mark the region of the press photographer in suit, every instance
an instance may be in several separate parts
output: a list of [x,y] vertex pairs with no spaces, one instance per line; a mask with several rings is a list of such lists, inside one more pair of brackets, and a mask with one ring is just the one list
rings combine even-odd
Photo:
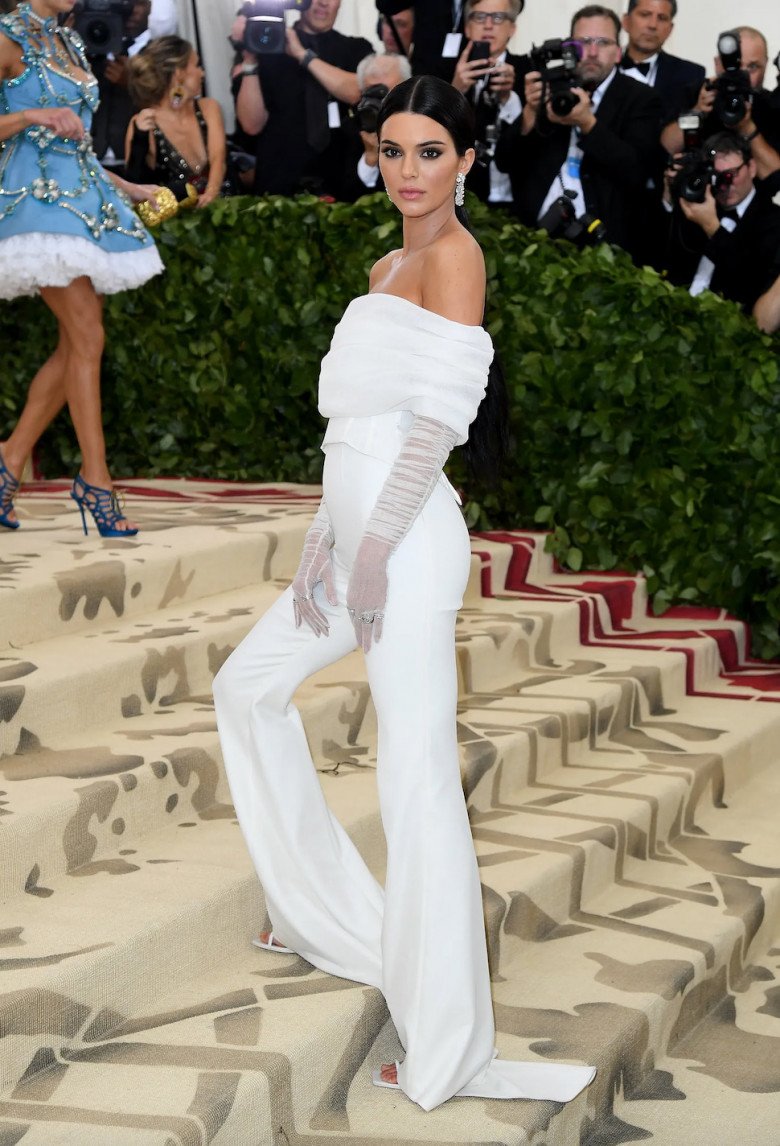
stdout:
[[466,45],[458,60],[452,80],[453,86],[466,95],[474,107],[476,124],[477,158],[467,176],[466,186],[481,199],[494,205],[512,205],[512,192],[510,178],[496,168],[493,157],[501,126],[512,123],[520,116],[522,109],[521,96],[525,76],[532,67],[527,56],[521,57],[510,54],[506,47],[516,30],[516,22],[523,6],[522,0],[466,0],[464,13]]
[[[771,177],[774,190],[780,188],[777,172],[780,167],[780,100],[776,93],[766,91],[764,83],[768,62],[768,46],[766,38],[758,29],[743,25],[719,36],[719,54],[715,60],[715,74],[696,89],[690,90],[688,103],[691,112],[700,116],[702,139],[724,129],[737,131],[751,146],[751,154],[756,163],[756,176],[761,181]],[[741,78],[745,81],[746,90],[732,106],[742,111],[741,118],[723,117],[723,109],[731,110],[730,102],[719,100],[718,86],[725,76],[732,78],[738,91]],[[684,147],[683,133],[676,119],[667,123],[662,132],[662,143],[668,154],[678,154]],[[724,53],[720,48],[730,38],[736,44],[732,53]]]
[[233,26],[230,39],[242,45],[242,63],[234,70],[233,83],[239,127],[254,144],[256,158],[254,193],[292,195],[303,191],[338,196],[343,180],[347,142],[342,126],[350,108],[361,97],[355,70],[360,60],[373,52],[370,43],[362,38],[345,36],[333,29],[341,0],[314,0],[292,28],[286,30],[286,50],[280,53],[252,54],[244,43],[246,16],[240,14]]
[[705,68],[695,63],[669,54],[662,48],[672,33],[678,8],[677,0],[629,0],[627,11],[622,20],[622,26],[628,37],[628,42],[623,54],[620,66],[625,75],[651,86],[663,105],[664,123],[670,122],[688,109],[688,98],[691,89],[699,90],[705,79]]
[[525,224],[533,227],[565,190],[574,192],[577,216],[589,211],[604,222],[608,239],[636,256],[643,219],[640,204],[654,165],[662,115],[660,102],[650,89],[618,72],[620,20],[613,11],[600,5],[589,5],[575,14],[570,33],[582,53],[571,94],[577,99],[571,113],[559,116],[553,112],[540,73],[532,72],[525,77],[525,98],[522,116],[501,132],[495,158],[497,167],[510,175],[517,214]]
[[[687,286],[693,297],[708,289],[740,305],[749,313],[771,282],[777,253],[780,249],[780,210],[765,191],[755,186],[756,166],[747,143],[735,133],[723,131],[707,140],[701,154],[702,162],[711,165],[711,176],[702,169],[692,177],[685,167],[680,168],[681,178],[675,178],[675,168],[669,171],[665,201],[670,209],[670,239],[666,261],[669,280],[677,285]],[[705,186],[703,201],[697,200],[702,182]],[[696,195],[696,199],[687,191],[690,186]],[[694,153],[694,163],[700,162]]]
[[[698,92],[705,79],[705,71],[702,66],[666,53],[663,46],[672,33],[677,12],[677,0],[629,0],[627,11],[621,22],[628,39],[620,64],[623,74],[651,87],[663,105],[663,124],[675,121],[688,107],[691,90]],[[659,139],[655,167],[644,198],[645,225],[637,260],[660,268],[659,259],[666,235],[667,221],[661,203],[664,184],[664,173],[668,157]]]
[[365,57],[358,65],[357,76],[362,98],[351,112],[344,128],[348,136],[347,157],[342,190],[338,198],[352,203],[365,194],[385,190],[379,166],[379,138],[376,130],[377,116],[382,100],[387,92],[412,75],[411,65],[406,57],[397,53],[388,52]]

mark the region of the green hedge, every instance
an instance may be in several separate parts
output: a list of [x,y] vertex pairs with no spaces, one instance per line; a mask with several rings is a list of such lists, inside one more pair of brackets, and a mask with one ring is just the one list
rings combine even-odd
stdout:
[[[472,222],[486,252],[489,280],[488,324],[502,358],[512,403],[512,458],[501,485],[486,491],[469,486],[460,459],[451,464],[452,477],[469,488],[468,519],[478,526],[540,526],[551,531],[549,547],[569,568],[644,569],[658,613],[676,600],[724,607],[754,623],[754,651],[762,655],[780,654],[780,476],[776,459],[780,413],[778,343],[760,334],[736,308],[708,294],[695,301],[648,270],[637,271],[623,254],[607,246],[581,253],[523,228],[473,202]],[[115,474],[204,476],[271,481],[310,481],[319,479],[321,422],[315,404],[318,363],[348,299],[364,292],[371,262],[400,241],[399,220],[383,195],[350,206],[306,199],[228,200],[166,224],[159,236],[167,274],[142,289],[106,300],[107,341],[103,385],[109,454]],[[38,300],[22,300],[5,306],[0,321],[5,367],[0,383],[0,436],[9,429],[54,326]],[[48,433],[40,455],[46,474],[71,473],[79,464],[71,430],[63,420]]]

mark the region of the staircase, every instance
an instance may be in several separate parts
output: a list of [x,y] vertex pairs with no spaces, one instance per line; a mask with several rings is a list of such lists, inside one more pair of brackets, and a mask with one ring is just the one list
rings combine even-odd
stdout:
[[[291,578],[318,494],[314,488],[155,481],[127,485],[129,514],[143,526],[137,537],[120,542],[81,537],[65,485],[39,483],[18,500],[23,529],[0,536],[0,1146],[290,1146],[298,1144],[605,1146],[649,1139],[661,1146],[780,1146],[780,668],[749,661],[743,626],[714,610],[674,610],[659,620],[649,616],[641,577],[561,574],[543,551],[543,536],[517,532],[473,536],[472,575],[458,630],[460,756],[482,879],[500,1056],[590,1062],[600,1070],[589,1090],[569,1104],[455,1100],[426,1115],[400,1093],[371,1087],[369,1069],[402,1053],[379,992],[317,971],[300,958],[260,951],[248,941],[265,923],[263,897],[243,845],[222,771],[209,686],[223,660]],[[374,720],[359,653],[307,681],[298,700],[327,799],[379,878],[384,860],[374,781]]]

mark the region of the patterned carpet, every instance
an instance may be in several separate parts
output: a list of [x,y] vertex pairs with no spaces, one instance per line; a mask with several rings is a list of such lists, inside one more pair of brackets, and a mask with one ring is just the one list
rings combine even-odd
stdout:
[[[321,974],[298,957],[261,952],[248,942],[265,920],[263,901],[233,816],[222,772],[210,694],[211,679],[227,655],[292,576],[318,493],[316,488],[171,481],[126,483],[127,510],[143,530],[127,542],[85,537],[62,482],[27,486],[18,504],[23,527],[0,542],[0,1146],[290,1146],[296,1144],[609,1146],[646,1140],[661,1146],[780,1146],[780,709],[780,667],[750,662],[743,626],[714,610],[675,610],[660,619],[649,617],[642,579],[604,574],[562,575],[543,551],[543,536],[517,532],[473,536],[472,576],[458,631],[461,760],[483,883],[500,1055],[591,1062],[600,1070],[590,1089],[571,1104],[454,1100],[427,1115],[398,1093],[371,1087],[369,1068],[400,1054],[397,1039],[379,992]],[[327,798],[380,879],[384,852],[373,777],[374,722],[361,659],[357,653],[306,683],[298,699]]]

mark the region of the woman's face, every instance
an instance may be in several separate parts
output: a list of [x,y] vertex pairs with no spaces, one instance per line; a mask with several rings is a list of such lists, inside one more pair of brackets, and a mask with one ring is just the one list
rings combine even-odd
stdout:
[[453,204],[457,173],[469,171],[474,159],[474,149],[468,149],[464,156],[458,155],[452,138],[445,128],[434,119],[416,113],[400,112],[389,117],[382,126],[380,142],[380,168],[389,196],[405,218],[423,217],[445,204]]
[[204,75],[204,71],[200,64],[197,53],[193,50],[184,69],[180,73],[181,84],[185,89],[187,95],[194,98],[202,94],[202,87]]

